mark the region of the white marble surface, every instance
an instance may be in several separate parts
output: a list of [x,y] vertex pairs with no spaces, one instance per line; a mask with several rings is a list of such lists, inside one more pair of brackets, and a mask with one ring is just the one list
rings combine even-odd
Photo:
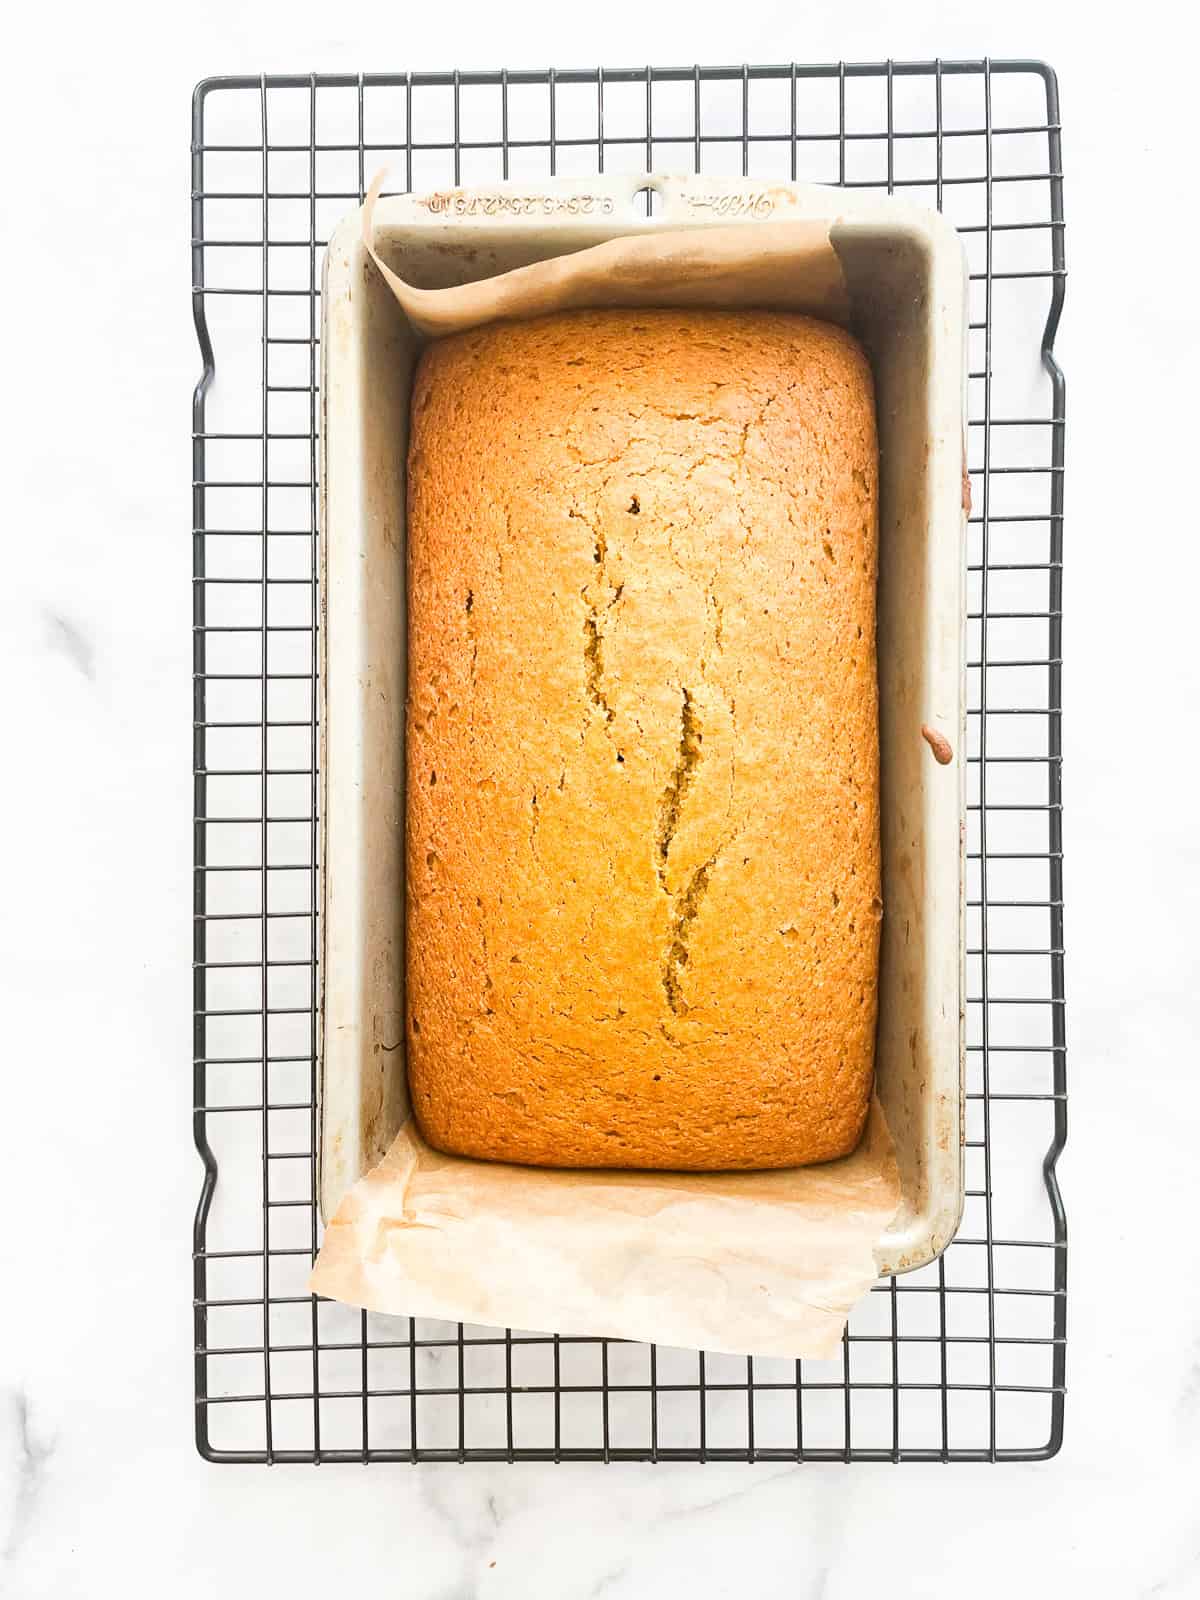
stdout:
[[[1200,1594],[1200,1278],[1194,1271],[1200,1081],[1197,1045],[1196,651],[1195,368],[1194,80],[1167,4],[1121,11],[1016,0],[970,19],[964,7],[743,3],[708,23],[620,0],[574,17],[562,6],[332,9],[301,0],[248,7],[215,0],[177,23],[145,5],[24,9],[0,100],[4,176],[3,494],[6,560],[0,641],[8,739],[0,964],[5,1024],[0,1156],[6,1225],[0,1244],[0,1591],[18,1597],[350,1593],[375,1580],[414,1600],[863,1595],[1050,1595],[1075,1582],[1097,1599]],[[213,1469],[191,1449],[190,1225],[200,1172],[189,1143],[189,688],[188,391],[197,369],[186,296],[188,91],[205,72],[409,66],[968,56],[1044,55],[1058,67],[1063,91],[1070,283],[1060,350],[1070,381],[1066,633],[1067,930],[1072,1141],[1061,1167],[1073,1236],[1066,1448],[1052,1464],[1006,1468],[524,1467]]]

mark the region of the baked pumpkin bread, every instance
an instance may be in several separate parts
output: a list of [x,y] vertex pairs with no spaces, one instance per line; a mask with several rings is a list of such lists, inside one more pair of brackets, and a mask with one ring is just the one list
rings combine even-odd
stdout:
[[467,332],[429,345],[415,377],[408,479],[409,661],[407,828],[408,1072],[415,1114],[429,1143],[447,1153],[549,1166],[751,1170],[817,1162],[848,1154],[861,1135],[872,1081],[880,915],[876,654],[877,455],[871,373],[861,346],[842,329],[791,313],[650,310],[573,312]]

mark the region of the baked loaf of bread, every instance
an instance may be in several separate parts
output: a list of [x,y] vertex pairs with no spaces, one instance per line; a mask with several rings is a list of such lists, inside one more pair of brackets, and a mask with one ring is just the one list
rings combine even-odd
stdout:
[[771,1168],[835,1159],[858,1142],[872,1080],[880,915],[875,621],[877,460],[871,372],[859,344],[842,330],[795,314],[658,310],[572,312],[450,336],[425,350],[415,381],[409,466],[408,1071],[415,1112],[428,1142],[447,1153],[541,1165],[695,1169]]

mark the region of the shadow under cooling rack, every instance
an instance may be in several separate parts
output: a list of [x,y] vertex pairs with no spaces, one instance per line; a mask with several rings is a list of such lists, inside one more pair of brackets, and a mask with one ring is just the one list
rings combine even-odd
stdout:
[[[973,61],[207,79],[196,88],[192,133],[192,295],[204,371],[193,406],[194,672],[194,1132],[205,1170],[194,1235],[196,1441],[209,1460],[998,1460],[1045,1458],[1061,1445],[1065,1365],[1066,1223],[1053,1169],[1066,1135],[1061,798],[1061,608],[1065,385],[1052,352],[1065,281],[1060,132],[1056,79],[1040,62]],[[316,1203],[317,872],[317,445],[321,258],[326,238],[384,164],[395,188],[420,189],[602,171],[692,171],[874,187],[944,211],[960,229],[970,265],[968,644],[969,714],[967,1206],[959,1236],[937,1263],[879,1286],[853,1314],[840,1355],[830,1362],[765,1360],[368,1315],[304,1292],[320,1229]]]

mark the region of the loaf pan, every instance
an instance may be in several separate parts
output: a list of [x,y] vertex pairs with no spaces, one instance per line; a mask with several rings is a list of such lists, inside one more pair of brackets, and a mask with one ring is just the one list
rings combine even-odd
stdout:
[[[903,1199],[876,1253],[881,1276],[923,1266],[944,1249],[958,1225],[963,1205],[965,629],[965,267],[959,239],[943,218],[883,196],[823,187],[646,175],[562,180],[387,198],[376,207],[376,248],[406,280],[426,289],[461,283],[639,231],[799,218],[828,219],[852,300],[852,325],[868,351],[875,376],[881,464],[878,622],[884,919],[875,1081],[897,1148]],[[364,248],[357,212],[341,224],[328,245],[323,280],[321,489],[322,611],[320,694],[321,851],[324,887],[319,1048],[320,1201],[327,1220],[347,1188],[385,1153],[406,1111],[404,993],[405,465],[411,380],[420,344]],[[922,724],[940,729],[953,747],[953,761],[940,766],[921,736]]]

